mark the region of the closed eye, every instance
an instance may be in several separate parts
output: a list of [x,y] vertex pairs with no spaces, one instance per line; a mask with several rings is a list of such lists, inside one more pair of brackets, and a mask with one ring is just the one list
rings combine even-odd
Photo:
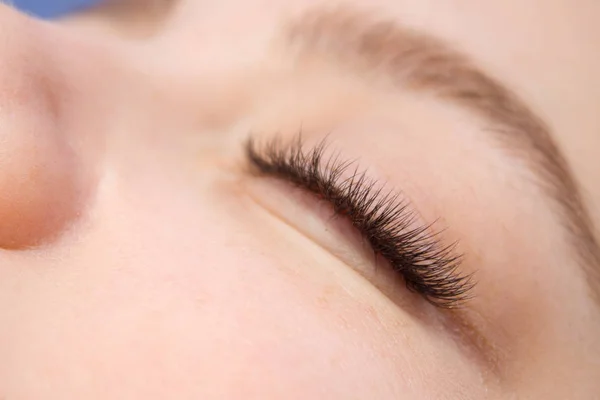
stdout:
[[458,272],[462,257],[455,253],[455,246],[444,246],[435,233],[431,233],[430,226],[417,224],[414,212],[407,201],[358,170],[354,162],[344,161],[338,156],[326,157],[325,152],[327,146],[325,141],[306,149],[299,134],[297,139],[285,144],[276,137],[260,144],[251,138],[246,145],[246,155],[253,172],[287,181],[329,203],[336,214],[348,219],[368,242],[375,253],[387,260],[392,268],[405,282],[408,289],[418,293],[434,305],[444,308],[455,308],[469,298],[474,284],[471,275],[464,275]]

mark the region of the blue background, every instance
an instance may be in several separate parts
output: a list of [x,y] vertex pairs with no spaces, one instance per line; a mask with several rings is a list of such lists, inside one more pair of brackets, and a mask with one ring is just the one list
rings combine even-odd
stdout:
[[34,15],[44,18],[54,18],[69,12],[98,3],[98,0],[13,0],[12,2],[15,7]]

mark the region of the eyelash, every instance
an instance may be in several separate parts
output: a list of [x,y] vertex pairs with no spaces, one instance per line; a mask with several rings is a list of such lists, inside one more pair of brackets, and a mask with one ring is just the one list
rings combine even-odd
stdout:
[[[353,161],[342,161],[337,153],[326,158],[327,143],[323,141],[307,151],[304,147],[300,134],[297,139],[285,145],[276,137],[259,146],[251,137],[246,144],[246,155],[252,170],[262,175],[275,177],[290,182],[329,203],[336,214],[346,217],[369,243],[375,253],[381,255],[404,280],[408,289],[418,293],[431,303],[442,308],[455,308],[470,298],[470,292],[474,285],[471,275],[461,275],[458,270],[462,257],[454,253],[455,245],[445,246],[441,244],[436,234],[430,232],[430,226],[415,226],[415,214],[409,207],[408,203],[367,176],[365,172],[360,172]],[[342,177],[348,171],[350,176]]]

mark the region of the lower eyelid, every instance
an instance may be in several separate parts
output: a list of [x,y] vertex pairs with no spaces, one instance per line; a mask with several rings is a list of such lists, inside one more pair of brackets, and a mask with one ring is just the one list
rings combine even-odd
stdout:
[[496,370],[492,347],[487,340],[461,311],[448,314],[437,309],[431,304],[423,300],[420,295],[407,290],[404,282],[389,268],[383,264],[387,261],[375,256],[369,245],[347,220],[334,216],[330,205],[292,184],[268,177],[250,177],[242,181],[244,188],[243,192],[255,203],[332,255],[353,270],[399,309],[411,316],[414,320],[431,327],[439,334],[441,329],[452,337],[469,356],[475,362],[487,370]]

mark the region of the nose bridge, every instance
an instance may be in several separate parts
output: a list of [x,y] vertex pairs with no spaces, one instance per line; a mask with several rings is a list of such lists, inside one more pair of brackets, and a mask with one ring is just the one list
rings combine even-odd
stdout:
[[238,12],[232,13],[227,1],[209,5],[202,2],[182,2],[172,13],[169,23],[164,25],[161,33],[151,40],[143,57],[138,57],[139,68],[149,72],[150,85],[158,85],[165,101],[171,101],[171,105],[192,118],[207,131],[222,131],[250,112],[254,102],[265,87],[265,83],[272,71],[277,72],[278,67],[271,58],[273,29],[272,23],[261,23],[252,18],[241,18]]

